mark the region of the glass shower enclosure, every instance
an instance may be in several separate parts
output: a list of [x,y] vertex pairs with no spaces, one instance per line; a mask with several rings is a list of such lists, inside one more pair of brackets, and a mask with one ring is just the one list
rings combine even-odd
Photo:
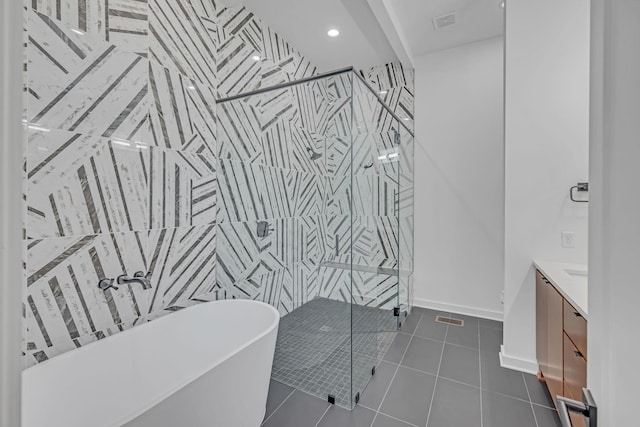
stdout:
[[274,86],[222,100],[217,103],[218,179],[217,245],[218,251],[217,283],[225,298],[249,298],[264,301],[276,307],[282,315],[272,374],[273,379],[350,409],[356,404],[394,338],[400,324],[410,309],[413,263],[413,135],[407,124],[386,105],[378,92],[351,67],[297,81],[281,82]]

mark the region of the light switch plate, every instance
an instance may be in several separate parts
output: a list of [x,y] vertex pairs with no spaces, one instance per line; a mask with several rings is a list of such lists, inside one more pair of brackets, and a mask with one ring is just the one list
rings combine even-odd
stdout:
[[561,235],[561,242],[562,248],[574,248],[575,246],[575,233],[573,232],[562,232]]

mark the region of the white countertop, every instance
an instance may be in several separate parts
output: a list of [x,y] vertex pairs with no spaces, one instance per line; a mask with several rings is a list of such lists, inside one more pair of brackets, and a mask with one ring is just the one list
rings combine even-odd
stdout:
[[587,265],[581,264],[563,263],[551,261],[539,260],[534,260],[534,265],[553,285],[572,306],[586,319],[588,315],[588,288]]

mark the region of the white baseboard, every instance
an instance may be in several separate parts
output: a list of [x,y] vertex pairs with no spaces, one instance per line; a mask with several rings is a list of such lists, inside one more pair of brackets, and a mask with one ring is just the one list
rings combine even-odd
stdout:
[[501,312],[494,311],[477,308],[438,302],[424,299],[414,298],[414,305],[418,307],[464,315],[503,322],[503,313]]
[[500,363],[502,367],[535,375],[538,373],[539,369],[538,363],[534,360],[530,360],[514,357],[507,355],[504,350],[504,346],[502,344],[501,349],[499,356],[500,358]]

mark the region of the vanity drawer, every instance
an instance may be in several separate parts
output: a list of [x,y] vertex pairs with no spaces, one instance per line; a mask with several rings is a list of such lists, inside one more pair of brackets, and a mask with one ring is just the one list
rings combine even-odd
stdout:
[[583,355],[565,333],[564,336],[564,381],[565,395],[571,396],[576,400],[580,400],[582,388],[586,387],[587,383],[587,362]]
[[571,304],[564,300],[564,306],[563,310],[564,314],[564,331],[570,338],[578,349],[584,356],[586,359],[587,351],[587,321]]

